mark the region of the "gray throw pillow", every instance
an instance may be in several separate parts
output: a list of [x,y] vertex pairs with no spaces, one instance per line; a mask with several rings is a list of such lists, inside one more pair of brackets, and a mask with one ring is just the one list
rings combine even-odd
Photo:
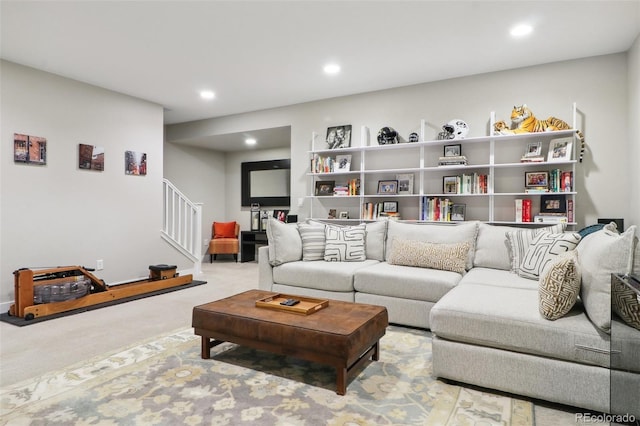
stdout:
[[577,248],[582,272],[582,282],[580,295],[589,319],[599,328],[609,334],[611,326],[611,273],[618,273],[624,274],[631,270],[633,247],[636,226],[631,226],[622,234],[618,234],[615,229],[615,225],[606,225],[603,229],[588,235],[581,241]]
[[316,224],[298,223],[298,231],[299,231],[302,243],[302,261],[309,261],[324,260],[325,244],[325,224]]
[[267,233],[269,252],[269,263],[273,266],[277,266],[289,262],[301,260],[302,256],[302,242],[296,224],[285,224],[271,217],[267,222]]

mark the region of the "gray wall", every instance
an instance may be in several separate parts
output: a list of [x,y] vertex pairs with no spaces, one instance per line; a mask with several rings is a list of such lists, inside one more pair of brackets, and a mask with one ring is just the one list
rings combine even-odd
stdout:
[[[307,173],[312,132],[320,133],[317,141],[321,142],[328,125],[353,124],[352,143],[360,144],[361,126],[368,126],[374,144],[378,129],[387,125],[394,127],[404,137],[419,129],[421,119],[428,120],[427,138],[434,138],[441,125],[453,118],[462,118],[471,126],[470,136],[486,135],[490,112],[495,110],[498,119],[507,119],[514,104],[527,103],[540,119],[553,115],[571,123],[571,104],[577,101],[579,112],[579,127],[583,129],[588,147],[584,162],[578,166],[576,181],[578,191],[576,217],[580,227],[595,223],[598,217],[623,217],[627,225],[640,223],[636,209],[632,214],[630,176],[631,163],[624,158],[630,152],[632,136],[637,145],[637,132],[633,137],[629,132],[628,121],[636,121],[637,115],[630,116],[630,105],[638,103],[637,94],[628,95],[633,78],[628,78],[629,67],[626,53],[615,54],[429,83],[266,110],[170,126],[166,130],[166,140],[171,141],[206,135],[238,132],[249,129],[291,125],[292,193],[292,213],[298,213],[302,219],[308,215],[309,199],[298,208],[298,200],[308,194]],[[231,198],[226,198],[233,211],[227,212],[230,220],[242,215]],[[637,57],[637,41],[634,51]]]
[[[11,63],[1,61],[1,112],[0,199],[0,303],[12,302],[14,295],[13,271],[23,267],[78,265],[94,267],[98,258],[104,260],[104,270],[96,272],[97,276],[112,284],[147,276],[149,264],[172,263],[183,269],[193,266],[159,237],[162,224],[163,134],[163,108],[158,105]],[[47,166],[18,164],[13,161],[13,133],[22,133],[47,138]],[[102,146],[105,150],[105,168],[103,172],[78,169],[78,143]],[[147,152],[149,173],[145,176],[126,176],[124,172],[124,154],[126,150]]]

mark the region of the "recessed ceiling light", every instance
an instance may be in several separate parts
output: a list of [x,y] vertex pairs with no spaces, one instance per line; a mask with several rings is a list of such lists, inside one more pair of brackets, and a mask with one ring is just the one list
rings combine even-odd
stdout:
[[510,34],[515,37],[522,37],[527,35],[531,33],[533,29],[534,28],[530,25],[526,24],[520,24],[515,26],[511,29]]
[[338,64],[332,63],[333,64],[328,64],[324,66],[324,72],[327,74],[333,75],[339,73],[341,68],[340,67]]
[[215,97],[215,93],[213,91],[205,90],[206,91],[201,91],[200,94],[201,98],[208,100],[212,99]]
[[256,145],[257,141],[255,140],[257,139],[249,138],[245,140],[245,143],[248,145]]

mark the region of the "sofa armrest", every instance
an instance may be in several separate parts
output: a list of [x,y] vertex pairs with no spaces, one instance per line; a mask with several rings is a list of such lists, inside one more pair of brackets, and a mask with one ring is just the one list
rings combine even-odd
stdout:
[[258,272],[259,276],[258,283],[258,288],[261,290],[271,291],[274,283],[273,278],[273,267],[269,263],[269,246],[263,246],[258,248],[258,258],[259,268]]

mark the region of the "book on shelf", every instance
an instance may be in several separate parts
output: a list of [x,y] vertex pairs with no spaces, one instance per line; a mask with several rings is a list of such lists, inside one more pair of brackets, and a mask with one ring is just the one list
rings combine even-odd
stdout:
[[532,222],[532,200],[530,199],[523,199],[522,204],[522,222]]
[[520,161],[520,162],[525,163],[540,162],[544,162],[545,160],[544,156],[523,156]]
[[516,199],[515,202],[515,222],[523,222],[523,200],[521,199]]
[[465,174],[458,176],[448,176],[444,178],[444,183],[443,192],[447,194],[486,194],[488,191],[488,176],[482,174],[475,173],[471,174]]
[[566,201],[567,209],[566,207],[567,214],[567,218],[569,223],[573,223],[574,221],[574,203],[573,199],[567,199]]
[[550,192],[549,188],[547,187],[535,187],[531,188],[527,188],[525,189],[525,193],[546,193]]
[[429,221],[444,221],[448,222],[451,221],[451,211],[453,204],[452,200],[447,198],[431,197],[422,196],[420,203],[420,215],[419,213],[420,220]]
[[442,156],[444,157],[439,157],[439,166],[452,165],[467,165],[467,161],[466,156]]
[[568,216],[564,215],[546,214],[541,214],[534,216],[534,222],[539,223],[566,223],[570,220],[568,220]]

